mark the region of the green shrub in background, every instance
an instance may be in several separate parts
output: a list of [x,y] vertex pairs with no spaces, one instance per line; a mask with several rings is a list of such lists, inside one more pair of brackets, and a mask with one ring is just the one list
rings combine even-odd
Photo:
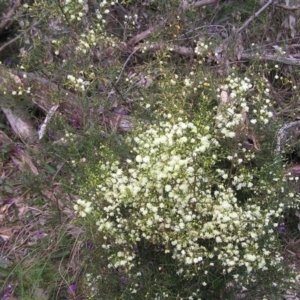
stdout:
[[[224,86],[215,87],[215,98],[224,95],[220,105],[215,105],[216,101],[203,96],[203,111],[191,120],[186,116],[180,117],[165,113],[163,121],[149,125],[141,124],[123,141],[132,151],[119,160],[101,159],[96,167],[87,168],[87,182],[81,186],[81,198],[74,207],[81,219],[81,223],[91,224],[92,231],[101,241],[100,259],[108,258],[107,268],[117,270],[127,278],[126,286],[119,294],[120,299],[138,298],[157,299],[168,298],[211,299],[233,288],[237,290],[255,285],[259,282],[274,291],[285,282],[282,278],[282,258],[278,236],[283,213],[286,208],[296,207],[300,199],[288,191],[280,155],[274,150],[277,126],[272,118],[270,99],[266,81],[262,78],[239,78],[233,75],[228,77]],[[157,272],[147,284],[143,283],[143,277],[149,277],[144,265],[156,261]],[[193,80],[187,77],[182,82],[182,86],[193,86]],[[98,297],[103,295],[104,286],[100,284]],[[182,287],[184,281],[189,282],[189,288]],[[169,285],[164,282],[170,277],[173,283]],[[250,148],[247,142],[250,136],[253,140]],[[266,291],[261,287],[262,294]]]

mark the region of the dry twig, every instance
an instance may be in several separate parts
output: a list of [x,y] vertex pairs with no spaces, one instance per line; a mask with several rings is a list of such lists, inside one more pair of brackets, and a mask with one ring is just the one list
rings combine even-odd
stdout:
[[283,8],[283,9],[293,11],[298,10],[300,9],[300,5],[296,6],[289,6],[282,4],[275,4],[276,7]]
[[137,44],[138,43],[142,40],[149,36],[152,32],[153,34],[154,29],[155,28],[151,27],[150,28],[136,35],[130,39],[127,43],[128,46]]

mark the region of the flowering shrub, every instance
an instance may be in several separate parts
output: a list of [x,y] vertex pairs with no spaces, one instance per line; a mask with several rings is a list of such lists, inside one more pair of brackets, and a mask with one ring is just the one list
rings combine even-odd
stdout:
[[[139,263],[139,250],[142,245],[156,245],[162,255],[170,255],[177,266],[177,274],[187,278],[200,278],[203,286],[211,284],[210,274],[216,270],[222,275],[235,280],[242,285],[257,280],[253,274],[279,269],[282,258],[279,251],[276,233],[281,214],[286,207],[294,207],[300,200],[292,194],[285,196],[284,181],[281,162],[271,148],[266,134],[260,142],[261,156],[267,150],[269,155],[262,160],[257,157],[254,149],[246,149],[242,139],[249,132],[262,132],[269,123],[272,115],[269,109],[268,90],[263,79],[251,82],[248,78],[241,80],[230,76],[222,89],[228,92],[230,99],[212,110],[204,112],[209,115],[210,124],[204,124],[201,118],[190,121],[186,118],[176,117],[166,113],[164,121],[147,127],[143,126],[125,139],[125,143],[132,146],[131,157],[124,160],[100,161],[96,169],[89,173],[87,183],[82,189],[83,199],[79,199],[74,208],[81,217],[93,218],[103,239],[102,247],[109,256],[109,267],[123,269],[130,273]],[[255,89],[256,93],[251,93],[251,89]]]
[[[277,11],[289,11],[267,3],[262,10],[261,1],[220,1],[208,4],[204,1],[160,0],[137,1],[133,0],[75,0],[56,1],[40,0],[19,5],[8,11],[7,16],[13,26],[5,27],[0,53],[4,58],[0,72],[4,79],[1,108],[21,108],[33,123],[32,133],[37,126],[40,141],[45,147],[45,164],[39,159],[36,166],[45,165],[45,177],[36,176],[30,183],[36,191],[36,177],[41,182],[50,174],[68,194],[79,194],[74,207],[78,224],[83,225],[86,236],[76,234],[76,242],[82,243],[79,267],[86,266],[86,277],[72,267],[75,276],[63,274],[67,296],[102,299],[228,299],[226,294],[229,289],[259,291],[260,296],[245,295],[250,299],[262,298],[266,286],[283,290],[282,284],[291,278],[282,276],[283,254],[298,252],[281,249],[280,239],[289,240],[288,209],[298,207],[299,197],[295,194],[299,178],[286,173],[281,155],[289,147],[284,142],[290,143],[289,149],[294,150],[292,131],[287,133],[282,124],[298,115],[299,99],[297,83],[297,59],[286,55],[277,44],[292,41],[282,30],[282,23],[294,28],[289,14],[285,22]],[[280,39],[275,30],[268,30],[268,19],[277,20],[281,32]],[[71,212],[56,201],[59,222],[64,224],[60,215]],[[53,295],[60,293],[62,285],[58,283]],[[268,12],[275,17],[256,19]],[[43,234],[38,230],[35,240]],[[68,264],[74,266],[72,261],[63,259]]]

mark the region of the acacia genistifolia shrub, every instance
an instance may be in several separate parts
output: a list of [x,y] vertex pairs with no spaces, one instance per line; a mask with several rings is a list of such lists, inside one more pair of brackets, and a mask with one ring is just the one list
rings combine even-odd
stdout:
[[[259,283],[261,295],[269,289],[279,288],[290,279],[284,279],[278,229],[284,210],[298,205],[300,199],[289,191],[286,181],[291,180],[284,175],[280,154],[275,151],[277,126],[272,117],[270,96],[265,79],[259,76],[240,77],[233,74],[223,81],[223,86],[211,87],[212,94],[208,97],[203,94],[199,101],[203,104],[201,112],[194,114],[192,120],[188,115],[164,114],[163,120],[149,124],[138,124],[134,130],[124,138],[124,144],[131,150],[127,157],[113,160],[104,158],[86,170],[87,179],[81,188],[81,196],[74,208],[83,224],[90,224],[93,234],[101,243],[97,252],[101,261],[107,261],[105,268],[113,270],[112,276],[120,277],[118,288],[119,297],[151,299],[212,299],[232,290],[254,287]],[[115,297],[106,293],[104,273],[99,270],[99,284],[94,291],[98,296]],[[181,80],[168,78],[178,86],[194,88],[195,82],[191,76]],[[215,99],[223,93],[223,100],[218,105]]]
[[[82,111],[82,119],[65,122],[56,118],[52,123],[68,131],[56,148],[68,149],[68,160],[80,174],[74,175],[80,196],[74,207],[78,217],[77,222],[86,227],[87,252],[87,275],[81,286],[93,299],[227,299],[230,293],[235,296],[246,288],[249,293],[261,296],[281,291],[283,285],[290,282],[283,269],[279,230],[285,210],[296,207],[300,200],[289,187],[289,181],[296,180],[286,174],[280,153],[275,150],[280,121],[272,115],[273,103],[264,74],[254,62],[244,73],[230,69],[224,70],[217,64],[223,61],[216,49],[221,37],[198,35],[196,23],[203,26],[205,19],[215,19],[214,5],[208,6],[198,17],[196,9],[186,13],[186,20],[181,24],[174,12],[181,1],[122,1],[129,14],[116,19],[111,13],[117,1],[95,1],[96,5],[89,5],[89,1],[40,1],[24,7],[24,20],[20,24],[26,42],[20,58],[20,68],[27,72],[36,72],[58,84],[60,93],[53,92],[54,103],[64,103],[65,94],[73,93]],[[101,135],[106,127],[98,120],[103,118],[105,110],[113,110],[122,104],[137,120],[130,125],[133,129],[122,135],[108,130]],[[168,12],[169,22],[159,26],[159,30],[133,47],[125,42],[163,19]],[[149,10],[140,18],[149,22],[145,28],[142,21],[137,27],[138,14],[129,10],[130,4],[145,5]],[[10,94],[18,100],[23,91],[15,90]],[[182,29],[185,35],[176,39]],[[223,65],[232,60],[226,58]],[[107,141],[113,135],[113,141]]]

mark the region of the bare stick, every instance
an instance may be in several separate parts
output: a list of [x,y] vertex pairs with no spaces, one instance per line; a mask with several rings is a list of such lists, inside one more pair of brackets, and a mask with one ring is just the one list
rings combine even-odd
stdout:
[[139,47],[138,47],[131,53],[130,54],[123,65],[123,66],[117,79],[115,83],[114,82],[114,86],[115,84],[116,86],[119,81],[124,71],[124,70],[130,59],[139,49]]
[[237,33],[239,33],[245,29],[251,22],[263,12],[266,8],[272,4],[273,0],[269,0],[264,6],[253,15],[249,18],[248,19],[237,31]]
[[60,105],[55,105],[51,107],[45,119],[38,132],[39,140],[41,140],[43,138],[47,125],[53,116],[55,112],[59,106]]
[[293,11],[298,10],[300,9],[300,5],[296,6],[289,6],[281,4],[275,4],[276,7],[283,8],[283,9]]

